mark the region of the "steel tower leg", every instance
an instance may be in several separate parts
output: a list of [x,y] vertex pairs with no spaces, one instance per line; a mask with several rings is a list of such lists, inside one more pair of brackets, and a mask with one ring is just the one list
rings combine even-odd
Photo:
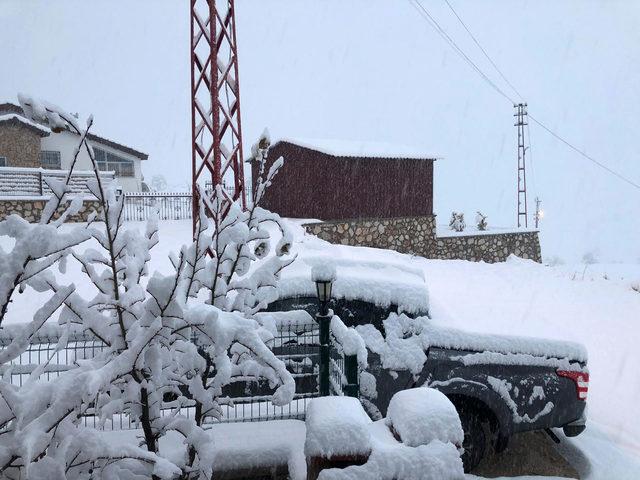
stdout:
[[[191,52],[192,169],[193,219],[194,234],[199,210],[198,187],[210,197],[218,185],[222,186],[224,200],[228,207],[232,201],[240,200],[243,209],[246,205],[242,144],[237,45],[234,0],[190,0]],[[205,207],[205,213],[211,216],[211,211]]]

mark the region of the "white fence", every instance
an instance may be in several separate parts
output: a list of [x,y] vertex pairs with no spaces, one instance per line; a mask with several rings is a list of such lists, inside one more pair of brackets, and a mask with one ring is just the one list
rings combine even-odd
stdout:
[[147,220],[152,212],[157,212],[160,220],[183,220],[192,218],[192,195],[189,193],[141,192],[124,192],[124,200],[123,217],[125,221],[142,221]]

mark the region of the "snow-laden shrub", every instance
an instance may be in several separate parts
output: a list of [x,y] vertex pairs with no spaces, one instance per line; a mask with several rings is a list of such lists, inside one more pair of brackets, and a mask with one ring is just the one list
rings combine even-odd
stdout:
[[480,211],[477,211],[475,220],[476,226],[478,231],[483,231],[487,230],[488,224],[487,220],[487,216],[482,214]]
[[552,255],[545,257],[544,262],[546,265],[551,266],[555,266],[564,265],[565,263],[564,259],[558,255]]
[[[106,345],[96,356],[78,361],[76,367],[49,381],[40,377],[40,367],[21,388],[0,379],[0,472],[8,478],[191,478],[211,478],[215,451],[212,437],[201,427],[206,418],[219,418],[222,413],[222,388],[238,378],[267,379],[275,391],[272,401],[280,406],[291,401],[296,386],[285,366],[264,344],[273,337],[253,315],[275,293],[279,272],[293,260],[286,257],[291,238],[277,215],[259,208],[259,201],[282,163],[280,158],[258,184],[254,200],[247,210],[227,200],[220,188],[209,198],[201,191],[201,211],[194,241],[170,257],[175,271],[167,275],[147,272],[151,249],[158,242],[157,222],[151,218],[144,233],[122,227],[123,197],[116,198],[114,189],[102,183],[93,151],[85,140],[93,119],[82,130],[74,118],[55,106],[20,97],[23,109],[33,120],[46,123],[55,131],[69,130],[81,136],[75,158],[82,147],[86,149],[96,174],[89,187],[101,206],[85,226],[59,232],[59,225],[80,206],[75,202],[59,220],[52,221],[55,210],[65,202],[71,170],[65,181],[51,184],[54,195],[44,211],[40,225],[30,225],[15,215],[0,223],[0,235],[11,235],[16,242],[11,252],[0,251],[0,326],[16,288],[28,285],[39,291],[51,291],[51,297],[0,355],[3,366],[26,350],[29,340],[60,307],[59,323],[71,330],[90,333]],[[83,426],[82,415],[93,414],[106,423],[115,413],[127,415],[143,430],[140,446],[111,446],[96,430]],[[61,285],[49,269],[71,254],[97,292],[91,300],[80,297],[73,285]],[[181,434],[186,448],[186,457],[176,463],[160,456],[159,441],[171,431]],[[264,223],[275,222],[283,232],[274,256],[268,256],[272,244]],[[71,248],[92,237],[96,246],[80,252]],[[184,407],[195,405],[195,417],[186,417]],[[64,349],[64,334],[56,349]],[[163,414],[162,408],[171,407],[170,414]]]
[[454,231],[459,232],[463,232],[466,227],[466,224],[464,218],[464,213],[452,212],[449,224],[449,228]]
[[587,251],[582,257],[582,262],[586,265],[590,265],[598,263],[598,259],[597,254],[595,251]]

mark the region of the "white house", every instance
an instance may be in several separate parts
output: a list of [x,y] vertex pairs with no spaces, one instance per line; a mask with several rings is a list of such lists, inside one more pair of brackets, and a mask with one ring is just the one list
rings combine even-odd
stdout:
[[[47,127],[37,124],[23,116],[23,112],[20,106],[9,103],[0,104],[0,167],[22,167],[67,170],[72,162],[74,153],[79,141],[79,136],[68,131],[53,133]],[[147,154],[105,138],[90,133],[87,138],[94,151],[100,170],[115,172],[116,179],[123,191],[142,191],[146,189],[143,180],[141,162],[148,159]],[[82,149],[74,169],[84,171],[93,169],[86,149]]]

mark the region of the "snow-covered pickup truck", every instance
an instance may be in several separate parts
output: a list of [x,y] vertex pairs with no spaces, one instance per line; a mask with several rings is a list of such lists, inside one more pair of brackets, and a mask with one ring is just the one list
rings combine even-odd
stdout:
[[372,401],[383,416],[393,393],[403,389],[425,385],[439,390],[449,398],[458,410],[465,433],[463,461],[468,472],[480,462],[490,445],[498,452],[505,448],[511,434],[524,431],[562,427],[566,436],[576,436],[585,429],[585,411],[589,377],[586,365],[586,355],[581,345],[528,338],[475,334],[437,326],[427,317],[412,318],[392,313],[383,323],[383,333],[365,324],[356,328],[364,339],[370,352],[368,372],[377,380],[377,398]]
[[[454,404],[459,413],[465,434],[463,461],[467,472],[478,464],[490,447],[498,453],[505,448],[511,435],[518,432],[562,427],[566,436],[576,436],[585,429],[585,412],[589,378],[586,349],[579,344],[541,339],[472,333],[447,327],[429,316],[428,294],[422,272],[399,264],[340,260],[337,264],[337,279],[334,283],[332,309],[347,326],[354,327],[364,340],[368,350],[368,369],[361,377],[360,391],[363,404],[372,416],[384,416],[392,396],[399,390],[425,385],[441,390]],[[301,266],[283,277],[280,298],[271,304],[269,311],[303,309],[314,315],[318,304],[307,271]]]

